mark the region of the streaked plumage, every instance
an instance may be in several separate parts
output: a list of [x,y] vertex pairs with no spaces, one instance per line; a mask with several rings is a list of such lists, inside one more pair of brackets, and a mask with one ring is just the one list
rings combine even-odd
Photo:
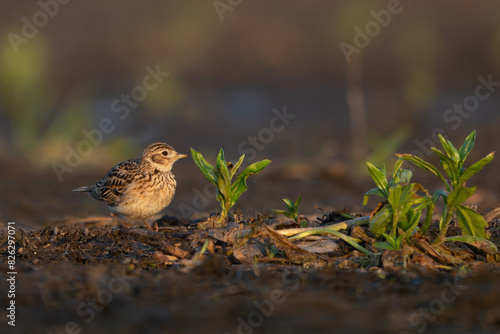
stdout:
[[172,147],[164,143],[155,143],[150,145],[143,151],[141,159],[134,159],[125,161],[115,166],[102,178],[92,185],[78,188],[72,191],[87,192],[95,200],[108,206],[112,216],[116,218],[126,226],[126,224],[122,219],[129,221],[134,220],[141,220],[150,228],[148,224],[143,220],[159,212],[169,205],[174,195],[176,187],[176,181],[171,170],[173,165],[178,159],[186,157],[187,155],[177,153]]

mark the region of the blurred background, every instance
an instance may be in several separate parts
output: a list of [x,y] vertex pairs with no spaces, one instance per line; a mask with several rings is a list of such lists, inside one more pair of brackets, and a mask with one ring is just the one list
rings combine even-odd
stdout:
[[[249,191],[240,198],[241,209],[247,214],[284,207],[283,196],[294,200],[302,193],[301,213],[323,215],[315,206],[369,213],[376,203],[362,207],[362,195],[374,186],[367,174],[365,161],[392,169],[395,153],[414,153],[433,162],[437,161],[428,153],[437,143],[438,131],[459,145],[472,130],[477,129],[477,146],[470,156],[470,164],[497,148],[500,141],[500,1],[482,1],[478,4],[467,1],[448,0],[439,2],[354,0],[268,1],[207,1],[153,0],[146,3],[128,0],[84,1],[5,1],[0,12],[0,169],[1,177],[0,222],[15,221],[21,226],[55,224],[71,217],[107,214],[107,209],[71,189],[95,182],[119,161],[139,157],[145,145],[158,141],[167,142],[179,152],[187,154],[192,146],[213,163],[220,146],[231,161],[246,153],[248,164],[268,157],[274,162],[262,173],[249,179]],[[190,158],[177,162],[173,169],[178,181],[178,192],[165,214],[195,218],[206,215],[218,208],[211,189]],[[500,165],[498,158],[471,181],[480,188],[471,200],[483,212],[499,205]],[[438,178],[417,171],[414,180],[433,190]]]

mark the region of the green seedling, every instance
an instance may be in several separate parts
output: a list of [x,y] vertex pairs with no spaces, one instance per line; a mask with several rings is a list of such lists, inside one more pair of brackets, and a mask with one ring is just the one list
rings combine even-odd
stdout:
[[206,178],[217,187],[217,197],[222,209],[221,213],[216,223],[217,226],[225,226],[229,210],[233,207],[240,197],[248,188],[246,181],[249,176],[260,172],[272,162],[266,159],[252,164],[246,168],[238,175],[233,184],[232,180],[244,159],[245,155],[242,155],[238,161],[233,167],[229,167],[224,157],[224,152],[220,148],[216,163],[216,167],[212,166],[201,154],[193,149],[191,149],[192,156],[195,163]]
[[281,214],[287,217],[288,218],[293,220],[298,223],[301,227],[305,227],[307,226],[307,222],[304,218],[299,216],[299,208],[301,201],[301,195],[299,195],[297,200],[294,204],[290,199],[286,198],[283,199],[286,205],[287,210],[272,210],[277,214]]
[[439,223],[439,234],[434,243],[439,244],[445,241],[445,237],[451,221],[455,217],[462,232],[464,237],[470,236],[483,239],[486,239],[485,228],[487,224],[483,217],[474,210],[462,204],[472,196],[477,187],[466,187],[466,182],[494,158],[494,151],[475,163],[468,168],[464,167],[465,160],[474,146],[476,137],[476,131],[473,131],[465,140],[464,144],[457,150],[451,142],[439,134],[439,138],[445,152],[433,147],[431,149],[440,157],[440,165],[448,176],[449,180],[445,178],[438,168],[427,162],[417,156],[410,154],[397,154],[398,157],[409,161],[421,168],[429,171],[436,175],[445,185],[447,191],[438,190],[434,196],[435,202],[439,197],[443,198],[445,204],[443,214]]
[[266,251],[268,258],[274,258],[281,254],[281,250],[274,244],[269,248],[266,248]]
[[[367,164],[370,175],[378,187],[370,190],[365,194],[363,204],[366,205],[370,196],[374,195],[379,196],[385,199],[370,218],[370,231],[376,238],[383,236],[387,242],[378,242],[374,245],[383,249],[400,249],[403,239],[408,240],[417,228],[424,209],[433,205],[433,200],[423,186],[417,183],[410,183],[412,176],[411,170],[404,169],[400,168],[404,160],[399,159],[395,164],[391,179],[387,180],[385,167],[379,168],[368,162]],[[426,221],[430,221],[432,214],[431,210],[427,209],[427,214]],[[417,194],[418,191],[423,192],[423,197]]]

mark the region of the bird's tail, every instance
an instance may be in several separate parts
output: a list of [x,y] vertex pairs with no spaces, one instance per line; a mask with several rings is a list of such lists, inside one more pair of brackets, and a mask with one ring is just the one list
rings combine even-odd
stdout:
[[82,186],[84,187],[80,187],[72,190],[72,191],[79,192],[89,192],[93,190],[95,188],[92,186]]

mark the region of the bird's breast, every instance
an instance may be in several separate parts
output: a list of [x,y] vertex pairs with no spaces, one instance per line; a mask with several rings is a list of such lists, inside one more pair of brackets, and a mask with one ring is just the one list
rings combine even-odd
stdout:
[[169,205],[175,193],[176,183],[174,176],[170,173],[158,173],[154,174],[146,174],[138,176],[123,192],[120,203],[114,207],[115,211],[127,219],[132,220],[144,219],[159,212]]

